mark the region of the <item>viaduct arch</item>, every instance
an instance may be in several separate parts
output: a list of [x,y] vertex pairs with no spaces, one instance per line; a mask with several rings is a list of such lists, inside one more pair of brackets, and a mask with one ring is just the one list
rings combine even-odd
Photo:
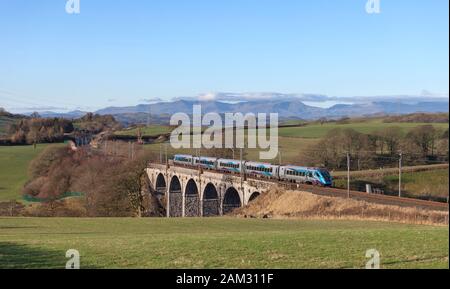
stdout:
[[166,208],[167,217],[213,217],[228,214],[237,208],[244,206],[255,199],[270,188],[274,184],[265,180],[247,180],[238,175],[223,174],[219,172],[205,171],[200,171],[190,168],[154,164],[150,164],[146,171],[150,181],[150,185]]

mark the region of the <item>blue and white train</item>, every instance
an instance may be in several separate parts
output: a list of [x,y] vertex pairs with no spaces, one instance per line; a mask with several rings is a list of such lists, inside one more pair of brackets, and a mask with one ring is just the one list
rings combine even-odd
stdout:
[[207,157],[197,157],[190,155],[175,155],[173,160],[174,164],[186,166],[196,166],[204,169],[235,173],[244,173],[250,175],[255,175],[278,180],[299,183],[304,183],[329,187],[333,185],[333,180],[328,170],[321,168],[314,168],[286,165],[287,166],[274,165],[267,163],[263,163],[247,161],[243,161],[228,159],[222,159]]

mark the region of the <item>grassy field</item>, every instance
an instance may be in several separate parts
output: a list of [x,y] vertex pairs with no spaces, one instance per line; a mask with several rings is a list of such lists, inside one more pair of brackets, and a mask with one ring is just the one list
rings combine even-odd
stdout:
[[[440,197],[444,198],[449,196],[449,169],[437,169],[439,170],[422,171],[403,173],[402,176],[402,189],[405,195],[417,197]],[[351,185],[353,189],[362,189],[366,183],[371,183],[374,187],[383,189],[386,192],[398,192],[398,182],[399,184],[398,175],[395,174],[366,177],[361,176],[353,177],[351,181]],[[335,179],[335,187],[346,188],[347,186],[347,180],[342,178],[343,179]]]
[[[294,160],[299,157],[302,150],[309,148],[312,144],[316,143],[330,131],[337,128],[351,128],[363,133],[372,133],[387,127],[397,126],[401,128],[405,134],[411,129],[421,125],[426,125],[426,123],[384,123],[382,119],[369,119],[371,120],[354,121],[348,124],[328,123],[321,125],[318,123],[311,123],[304,126],[279,128],[279,143],[284,161],[289,160]],[[155,135],[170,132],[170,127],[158,126],[143,129],[144,134],[149,135]],[[248,149],[247,159],[259,160],[259,149]],[[146,145],[146,148],[157,153],[160,151],[160,144]],[[441,129],[448,129],[449,124],[445,123],[435,123],[434,126]],[[194,154],[194,150],[186,149],[184,150],[178,150],[177,153]],[[117,134],[136,134],[136,130],[122,131]],[[176,152],[169,147],[169,154],[171,155]],[[246,130],[245,135],[249,134]]]
[[0,202],[21,199],[21,190],[28,177],[27,172],[30,161],[38,155],[47,145],[43,144],[37,146],[36,150],[31,146],[0,146]]
[[[150,126],[142,127],[141,129],[141,133],[145,136],[156,136],[162,134],[170,133],[173,129],[173,127],[168,126],[156,125],[154,126]],[[124,130],[115,132],[116,135],[123,135],[136,136],[138,132],[138,128],[134,128],[132,129]]]
[[[358,122],[351,122],[347,124],[330,123],[320,124],[309,124],[305,126],[299,127],[295,127],[279,128],[279,135],[283,137],[313,138],[319,138],[323,137],[330,131],[337,128],[351,128],[359,132],[364,133],[371,133],[384,128],[396,126],[402,128],[403,132],[405,133],[415,127],[429,124],[423,123],[385,123],[379,119],[374,120],[370,120]],[[436,123],[431,125],[437,128],[446,129],[450,128],[448,123]]]
[[[311,144],[317,143],[318,139],[303,139],[288,137],[279,137],[279,144],[280,150],[282,154],[282,161],[287,162],[296,158],[298,158],[302,149],[307,149]],[[177,153],[180,154],[196,154],[196,151],[193,149],[183,149],[175,150],[168,143],[168,153],[170,156]],[[246,152],[247,152],[246,159],[253,160],[260,160],[259,155],[260,149],[247,149]],[[150,145],[145,145],[145,149],[149,150],[157,154],[160,154],[161,144],[148,144]],[[236,150],[235,158],[239,158],[239,150]],[[207,150],[202,150],[203,155],[207,155]],[[272,162],[278,162],[278,158]],[[164,145],[162,146],[163,150],[164,150]]]
[[[404,190],[412,195],[421,196],[434,196],[445,197],[449,196],[449,169],[445,169],[443,170],[429,171],[410,173],[403,174],[402,177],[403,190]],[[388,176],[384,178],[384,180],[389,188],[393,190],[398,187],[398,176]]]
[[438,227],[355,221],[314,221],[235,219],[224,218],[202,219],[90,219],[0,218],[0,268],[64,268],[66,263],[65,252],[69,249],[76,249],[81,253],[81,268],[364,268],[366,263],[365,252],[369,249],[376,249],[381,253],[381,268],[448,268],[449,244],[449,227]]

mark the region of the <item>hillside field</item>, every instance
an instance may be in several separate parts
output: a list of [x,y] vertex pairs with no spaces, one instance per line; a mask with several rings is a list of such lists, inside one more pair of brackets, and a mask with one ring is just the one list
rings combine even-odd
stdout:
[[[351,121],[347,124],[340,124],[335,122],[331,123],[325,123],[322,125],[318,123],[308,123],[303,126],[289,127],[285,127],[279,128],[279,144],[282,155],[283,162],[290,160],[295,162],[302,150],[310,148],[310,146],[316,143],[330,131],[337,128],[345,129],[350,128],[362,133],[371,133],[389,127],[393,127],[397,126],[401,128],[404,134],[405,134],[415,127],[429,124],[425,123],[386,123],[381,119],[367,119],[369,120]],[[170,127],[158,126],[141,130],[149,135],[161,133],[166,133],[170,132]],[[246,159],[259,160],[259,149],[248,149]],[[147,149],[159,154],[161,145],[159,144],[146,145]],[[449,128],[449,123],[433,123],[432,125],[439,129],[444,130]],[[178,153],[195,154],[194,149],[184,149],[176,151]],[[117,134],[129,134],[136,133],[135,129],[127,132],[125,131],[118,132]],[[168,151],[169,155],[175,154],[175,151],[169,146]],[[277,158],[274,162],[278,162]],[[205,151],[202,152],[206,155]]]
[[[402,174],[402,191],[405,196],[416,197],[440,197],[446,199],[449,195],[449,168],[445,169],[440,169],[425,171],[407,172]],[[387,193],[397,193],[399,180],[398,173],[390,174],[375,176],[370,176],[366,177],[362,176],[355,176],[351,178],[351,188],[357,190],[364,190],[365,183],[370,183],[375,188],[381,188]],[[347,188],[347,180],[343,178],[335,180],[335,186],[341,188]]]
[[[151,125],[153,126],[149,126],[143,127],[141,129],[141,134],[144,136],[157,136],[157,135],[170,133],[173,129],[173,128],[169,126],[159,125]],[[115,132],[116,135],[137,136],[138,132],[138,128],[133,128],[131,129],[127,129]]]
[[32,159],[33,159],[49,145],[46,144],[41,144],[35,149],[31,146],[0,146],[0,202],[4,201],[17,200],[21,200],[21,191],[23,186],[27,180],[28,176],[28,166]]
[[[378,130],[389,127],[398,127],[402,128],[404,134],[410,130],[418,126],[425,125],[431,125],[428,123],[386,123],[381,119],[368,119],[370,120],[358,121],[351,121],[347,124],[331,123],[319,124],[313,123],[298,127],[288,127],[279,129],[279,135],[283,137],[313,138],[320,138],[325,136],[330,131],[337,128],[341,128],[343,129],[350,128],[362,133],[372,133]],[[439,128],[444,130],[449,128],[449,123],[431,123],[435,128]]]
[[375,249],[381,253],[381,268],[448,268],[449,244],[449,227],[440,227],[361,221],[277,220],[217,218],[203,219],[134,219],[118,218],[114,219],[0,218],[0,268],[64,268],[66,263],[65,252],[70,249],[77,249],[81,255],[81,268],[364,268],[368,260],[365,256],[366,250]]

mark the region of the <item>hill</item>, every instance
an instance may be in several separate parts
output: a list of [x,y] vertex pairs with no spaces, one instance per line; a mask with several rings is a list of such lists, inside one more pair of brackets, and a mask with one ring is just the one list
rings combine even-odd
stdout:
[[326,109],[307,105],[301,101],[296,99],[282,100],[258,100],[235,103],[228,103],[217,101],[202,101],[180,100],[172,102],[167,102],[129,107],[110,107],[99,110],[95,113],[102,114],[111,114],[113,115],[147,113],[159,115],[163,114],[167,114],[171,115],[179,112],[188,114],[192,114],[193,105],[202,105],[202,112],[205,114],[211,112],[222,113],[231,112],[252,113],[278,113],[280,117],[285,119],[294,117],[302,119],[335,118],[346,117],[367,116],[381,114],[405,114],[419,112],[433,113],[442,112],[448,112],[448,101],[424,102],[418,102],[413,104],[398,102],[374,102],[350,104],[339,104]]
[[[235,102],[230,102],[214,100],[210,101],[202,101],[186,99],[148,104],[140,104],[135,106],[119,107],[108,107],[95,111],[96,114],[105,115],[112,115],[124,125],[152,123],[164,124],[168,124],[171,115],[178,113],[185,113],[192,116],[194,105],[202,105],[202,114],[213,112],[223,114],[228,112],[255,113],[278,113],[280,119],[284,121],[293,120],[315,120],[324,118],[331,119],[338,119],[344,117],[364,117],[371,116],[400,115],[418,113],[449,113],[448,105],[449,103],[447,99],[436,99],[425,101],[415,98],[411,98],[377,101],[373,99],[369,99],[365,101],[359,101],[352,104],[337,104],[328,108],[317,107],[305,104],[301,99],[295,98],[274,98],[270,99],[258,99]],[[80,117],[86,113],[81,111],[75,111],[67,113],[44,112],[42,115],[46,117],[62,117],[72,119]]]
[[22,119],[26,117],[22,115],[13,114],[8,112],[1,108],[0,109],[0,137],[5,136],[7,132],[8,126]]

